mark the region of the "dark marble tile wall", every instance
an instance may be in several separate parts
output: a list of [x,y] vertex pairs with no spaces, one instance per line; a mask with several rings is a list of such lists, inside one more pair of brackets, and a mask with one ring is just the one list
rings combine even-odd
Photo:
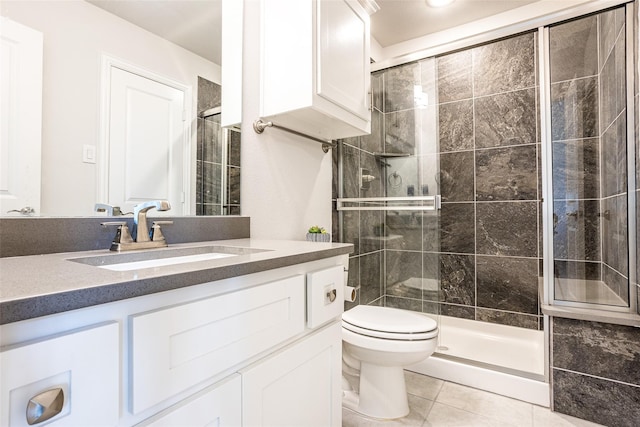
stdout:
[[[620,284],[628,275],[628,248],[626,206],[621,199],[626,197],[626,122],[624,113],[626,105],[625,64],[624,7],[554,26],[550,30],[550,61],[552,117],[554,224],[554,247],[556,275],[573,279],[604,280],[624,300],[628,301],[628,288]],[[595,263],[604,263],[601,269]]]
[[[536,59],[536,35],[529,33],[437,58],[437,82],[439,98],[440,180],[443,205],[440,212],[438,262],[441,286],[437,301],[441,313],[454,316],[535,329],[542,328],[538,297],[539,232],[538,209],[540,180],[538,168],[539,146]],[[426,256],[422,267],[427,270]]]
[[552,362],[553,410],[608,426],[636,426],[640,416],[640,371],[638,367],[640,360],[640,328],[569,319],[553,318],[552,333]]
[[[383,128],[384,130],[383,77],[381,73],[372,75],[373,101],[374,109],[372,113],[372,133],[368,135],[339,140],[337,149],[333,150],[333,167],[332,194],[334,210],[332,227],[333,241],[354,243],[354,253],[350,253],[348,283],[357,289],[356,302],[345,302],[345,310],[359,304],[373,304],[384,305],[384,239],[384,216],[382,211],[335,211],[335,202],[336,198],[381,197],[385,194],[382,162],[373,155],[384,151]],[[368,173],[376,178],[370,183],[367,189],[361,188],[360,177],[360,168],[369,169]]]
[[226,199],[223,206],[223,215],[240,215],[240,189],[241,167],[241,135],[240,131],[229,129],[227,141],[222,142],[227,144],[227,178]]
[[626,29],[624,8],[618,8],[598,15],[601,57],[599,70],[600,74],[601,112],[600,117],[601,139],[601,202],[600,206],[601,216],[603,280],[624,302],[629,303],[628,264],[627,153],[626,92]]
[[202,77],[198,77],[197,104],[198,115],[197,122],[196,199],[196,215],[222,215],[222,191],[221,187],[222,179],[222,148],[219,136],[219,117],[201,118],[200,113],[214,107],[219,107],[221,103],[221,86]]
[[[385,151],[412,154],[430,152],[439,154],[438,180],[443,203],[438,215],[413,215],[391,211],[385,215],[385,224],[390,236],[384,241],[385,267],[384,305],[536,329],[542,327],[538,296],[539,140],[535,61],[536,37],[530,33],[436,58],[405,65],[381,72]],[[414,86],[421,85],[426,92],[434,83],[438,101],[434,126],[429,128],[430,112],[416,104]],[[437,128],[437,138],[428,134]],[[423,162],[422,169],[433,169]]]
[[[240,215],[240,157],[241,135],[239,131],[230,129],[226,141],[223,136],[220,125],[220,116],[200,117],[200,113],[212,108],[221,106],[221,86],[198,76],[198,102],[197,107],[199,115],[197,122],[197,156],[196,167],[197,171],[196,190],[196,215]],[[226,196],[223,201],[222,176],[224,172],[226,187],[224,192]]]

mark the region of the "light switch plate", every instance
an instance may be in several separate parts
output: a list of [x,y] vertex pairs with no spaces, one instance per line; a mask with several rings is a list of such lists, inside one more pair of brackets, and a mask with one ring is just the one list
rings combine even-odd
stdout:
[[83,145],[83,154],[82,161],[85,163],[95,164],[96,162],[96,147],[92,145]]

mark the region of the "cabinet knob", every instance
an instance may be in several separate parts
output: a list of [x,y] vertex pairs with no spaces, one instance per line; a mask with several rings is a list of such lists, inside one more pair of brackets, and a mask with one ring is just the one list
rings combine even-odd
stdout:
[[334,302],[337,296],[337,292],[336,289],[333,289],[328,292],[327,292],[326,296],[329,302],[330,303]]
[[64,406],[64,391],[60,388],[55,388],[43,392],[31,398],[28,403],[26,413],[26,417],[28,425],[32,425],[40,423],[50,419],[60,413]]

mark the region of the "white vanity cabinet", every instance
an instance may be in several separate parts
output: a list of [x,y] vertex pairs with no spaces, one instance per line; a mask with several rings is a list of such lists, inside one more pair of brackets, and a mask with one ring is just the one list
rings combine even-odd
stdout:
[[335,139],[367,134],[371,131],[370,72],[370,17],[356,0],[263,0],[261,4],[260,45],[260,112],[263,120],[323,139]]
[[[27,425],[25,413],[29,399],[45,391],[60,388],[65,397],[60,413],[40,425],[63,426],[234,426],[339,426],[341,422],[341,339],[340,316],[343,304],[344,267],[349,259],[342,255],[147,295],[0,326],[1,361],[0,400],[0,427]],[[314,294],[320,302],[311,313],[307,309]]]
[[205,378],[212,377],[304,331],[304,275],[297,275],[247,289],[134,316],[130,319],[131,337],[131,362],[132,412],[137,413],[156,405],[166,399],[199,383]]
[[[119,416],[119,389],[120,361],[119,328],[117,323],[111,322],[40,339],[4,347],[0,353],[0,426],[19,427],[42,423],[48,426],[112,426],[117,424]],[[27,420],[30,413],[34,419]]]
[[157,415],[136,426],[139,427],[174,427],[178,426],[201,427],[236,427],[242,425],[241,380],[240,375],[235,374],[226,379]]
[[241,371],[243,388],[243,421],[245,426],[271,426],[340,427],[341,423],[342,400],[341,381],[342,375],[341,340],[336,340],[335,336],[341,337],[341,324],[335,322],[299,342],[286,348],[265,360]]

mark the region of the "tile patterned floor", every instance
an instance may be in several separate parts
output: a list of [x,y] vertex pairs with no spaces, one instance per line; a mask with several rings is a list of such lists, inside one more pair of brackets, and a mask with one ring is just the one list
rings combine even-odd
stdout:
[[405,376],[409,395],[410,414],[405,418],[386,421],[367,418],[343,407],[343,427],[394,427],[398,426],[423,427],[501,427],[505,426],[522,427],[594,427],[599,425],[576,418],[552,412],[548,409],[517,400],[410,372],[405,372]]

